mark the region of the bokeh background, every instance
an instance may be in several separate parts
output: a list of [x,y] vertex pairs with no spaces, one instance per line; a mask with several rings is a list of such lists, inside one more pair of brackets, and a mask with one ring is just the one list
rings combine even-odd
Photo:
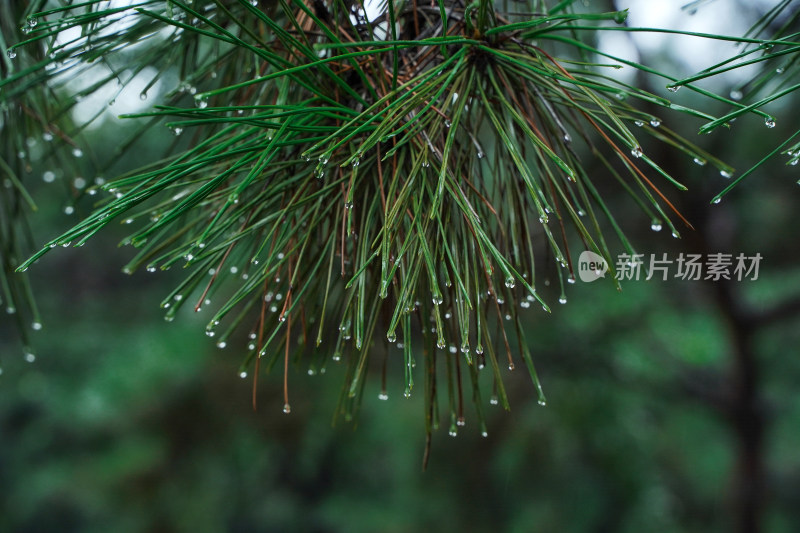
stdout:
[[[620,293],[607,281],[569,287],[568,302],[550,315],[531,309],[528,335],[548,401],[539,407],[529,377],[518,371],[507,375],[512,411],[487,404],[488,436],[483,438],[472,416],[454,439],[443,428],[434,434],[428,470],[421,469],[425,441],[422,397],[403,398],[399,358],[389,352],[389,400],[379,401],[380,367],[373,369],[361,415],[356,422],[332,421],[344,374],[333,364],[311,376],[304,367],[291,369],[292,413],[282,414],[281,375],[261,376],[257,412],[251,406],[252,381],[238,378],[240,358],[234,341],[221,350],[202,333],[209,316],[187,313],[165,323],[157,306],[181,273],[120,273],[133,251],[116,246],[125,234],[123,226],[112,228],[83,247],[52,251],[29,271],[45,326],[31,335],[36,361],[26,363],[14,321],[0,319],[0,532],[407,532],[411,531],[612,532],[800,531],[800,250],[797,244],[798,169],[774,158],[716,206],[708,202],[727,182],[715,170],[653,148],[648,154],[691,187],[689,193],[670,192],[670,197],[696,227],[679,239],[654,231],[626,197],[606,194],[629,237],[644,255],[719,252],[762,256],[758,280],[741,282],[659,281],[627,282]],[[742,34],[767,2],[704,2],[694,15],[680,8],[683,2],[630,1],[616,4],[631,9],[631,24]],[[732,128],[697,140],[742,173],[795,130],[799,103],[789,97],[771,107],[778,127],[767,130],[759,117],[743,117]],[[700,45],[686,38],[627,35],[600,44],[610,50],[687,75],[736,50],[731,44]],[[63,213],[74,201],[66,184],[73,179],[44,159],[32,161],[31,175],[55,172],[56,181],[30,180],[40,211],[29,219],[36,242],[44,243],[88,212],[92,199],[78,200],[73,216]],[[93,158],[109,153],[132,132],[113,105],[85,134],[98,155],[86,155],[85,176],[91,179]],[[120,172],[143,164],[171,135],[166,131],[143,138],[113,169]],[[690,136],[702,125],[680,117],[664,117],[665,124]],[[707,83],[714,91],[729,92],[747,72]],[[119,106],[140,106],[136,87],[117,97]],[[639,77],[631,80],[666,96],[662,81]],[[680,93],[675,99],[697,105],[692,95]]]

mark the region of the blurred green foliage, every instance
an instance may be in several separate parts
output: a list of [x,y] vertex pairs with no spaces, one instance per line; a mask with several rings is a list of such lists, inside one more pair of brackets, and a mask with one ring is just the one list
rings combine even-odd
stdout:
[[[456,439],[435,431],[428,472],[420,471],[424,437],[422,397],[403,398],[401,381],[390,371],[388,401],[379,401],[380,370],[373,367],[358,423],[331,425],[344,370],[331,364],[324,375],[309,376],[304,368],[291,369],[292,414],[283,415],[279,375],[260,380],[257,412],[250,405],[252,381],[237,379],[239,355],[217,348],[201,332],[209,317],[189,315],[168,324],[152,312],[174,282],[170,273],[119,275],[131,252],[113,249],[124,232],[110,232],[80,249],[57,250],[29,272],[39,297],[45,329],[32,335],[38,358],[32,365],[24,361],[10,320],[0,320],[0,532],[382,532],[435,531],[724,533],[735,529],[733,482],[738,441],[722,405],[729,394],[734,335],[711,282],[628,282],[620,295],[608,281],[579,286],[551,317],[531,311],[528,333],[549,403],[538,407],[530,382],[519,370],[507,375],[512,412],[487,404],[488,438],[468,422]],[[710,169],[679,164],[691,191],[679,198],[680,207],[697,228],[679,241],[643,226],[609,190],[607,196],[641,253],[678,253],[699,248],[764,255],[759,280],[734,284],[735,298],[754,312],[763,312],[800,295],[800,258],[795,207],[800,197],[795,169],[773,160],[754,178],[740,185],[717,207],[707,203],[725,182]],[[798,317],[790,314],[758,330],[754,344],[760,375],[760,407],[766,420],[766,480],[763,531],[795,532],[800,521],[800,370]],[[743,169],[771,143],[756,118],[754,123],[710,138],[716,154]],[[73,200],[43,184],[31,188],[41,209],[32,222],[35,237],[42,243],[67,225],[62,207]],[[124,128],[112,122],[88,134],[100,154],[123,137]],[[153,151],[170,133],[141,140]],[[138,164],[135,153],[117,165],[127,169]],[[37,161],[29,172],[40,176],[48,162]],[[391,349],[389,366],[402,364]],[[781,120],[775,138],[788,134]],[[86,209],[91,199],[83,198],[76,207]],[[689,135],[698,125],[684,124]]]

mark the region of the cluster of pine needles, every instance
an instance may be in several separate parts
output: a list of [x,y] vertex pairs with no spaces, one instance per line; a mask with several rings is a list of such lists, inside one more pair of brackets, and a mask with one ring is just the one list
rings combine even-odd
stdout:
[[[480,432],[486,433],[480,382],[492,381],[491,402],[509,408],[502,375],[522,363],[533,380],[540,404],[545,402],[523,323],[551,311],[545,292],[559,294],[563,304],[576,267],[570,249],[590,250],[605,257],[613,272],[615,246],[635,253],[600,193],[615,188],[627,192],[654,229],[664,227],[675,236],[689,223],[674,209],[662,187],[686,189],[644,152],[640,138],[648,136],[687,158],[732,174],[732,169],[669,129],[653,111],[697,117],[713,127],[728,122],[617,80],[615,70],[631,67],[729,103],[737,114],[759,110],[716,95],[628,60],[610,56],[594,46],[598,32],[626,30],[626,12],[587,12],[572,8],[574,1],[494,3],[487,0],[408,0],[366,4],[342,0],[151,0],[131,2],[29,2],[22,13],[25,29],[22,42],[9,46],[0,88],[5,102],[27,102],[5,110],[5,120],[29,124],[72,148],[86,124],[62,126],[76,95],[64,96],[58,81],[103,64],[108,76],[82,92],[85,97],[107,82],[123,85],[153,65],[158,72],[142,93],[143,99],[164,72],[179,72],[180,83],[148,112],[130,116],[142,124],[137,136],[165,124],[178,136],[167,158],[75,193],[94,196],[94,211],[19,267],[21,271],[55,245],[81,245],[109,224],[129,223],[133,229],[125,241],[139,250],[125,271],[185,268],[186,276],[161,304],[170,320],[184,307],[215,309],[206,331],[222,347],[242,343],[242,375],[252,375],[254,402],[258,376],[276,367],[284,373],[284,411],[290,412],[289,369],[296,362],[321,372],[331,360],[346,366],[346,381],[337,411],[349,419],[358,411],[370,368],[383,370],[380,397],[388,397],[387,359],[402,358],[402,394],[424,394],[428,434],[446,418],[452,435],[465,423],[464,390],[471,390]],[[42,85],[62,107],[29,96]],[[81,31],[72,41],[59,38],[75,27]],[[552,279],[559,284],[544,292],[536,289]],[[115,59],[126,60],[124,73]],[[599,165],[605,173],[589,175]]]

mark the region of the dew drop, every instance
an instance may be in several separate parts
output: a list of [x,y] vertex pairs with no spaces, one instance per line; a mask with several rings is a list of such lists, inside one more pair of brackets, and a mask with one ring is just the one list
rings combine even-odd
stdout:
[[24,358],[26,362],[31,363],[33,363],[36,359],[36,355],[30,351],[26,351],[24,354]]
[[632,156],[636,158],[640,158],[643,154],[641,147],[636,146],[638,147],[634,147],[631,151]]
[[680,86],[676,85],[670,85],[672,86],[667,86],[667,90],[673,93],[677,92],[679,90]]
[[640,120],[637,120],[633,123],[638,127],[642,127],[644,126],[644,122]]
[[465,342],[466,343],[462,343],[460,350],[462,353],[466,353],[465,354],[470,352],[470,348],[469,344]]
[[289,403],[285,403],[283,407],[283,411],[285,414],[289,414],[291,411],[291,407]]
[[659,119],[655,118],[654,118],[650,120],[650,125],[655,128],[655,127],[659,127],[661,125],[661,121]]
[[464,417],[459,417],[456,422],[457,426],[462,427],[464,427],[466,423]]
[[546,401],[542,399],[540,399],[539,401],[538,399],[538,404],[541,406],[546,406]]
[[728,179],[732,177],[733,173],[723,169],[721,170],[720,171],[720,175],[724,178]]
[[43,326],[41,322],[35,321],[31,324],[32,329],[37,331],[41,330]]
[[446,347],[446,343],[442,340],[438,340],[440,341],[437,341],[437,348],[442,349],[443,349]]
[[563,296],[561,298],[560,296],[559,300],[558,300],[560,304],[566,304],[567,302],[567,298]]
[[485,154],[481,151],[480,151],[476,154],[478,159],[483,159],[485,156]]
[[83,151],[79,148],[75,147],[77,148],[73,148],[72,152],[73,156],[77,158],[81,158],[83,155]]
[[499,401],[497,396],[493,395],[490,399],[489,401],[491,405],[498,405]]
[[146,91],[144,91],[139,94],[140,100],[144,101],[147,100],[148,96]]
[[651,224],[651,230],[657,232],[661,231],[662,230],[662,226],[661,222],[657,220],[653,220]]
[[703,166],[707,164],[706,160],[696,157],[693,160],[694,163],[700,166]]
[[482,431],[481,434],[482,437],[487,438],[488,436],[488,432],[486,431]]
[[389,398],[388,394],[384,391],[383,391],[378,395],[378,399],[384,401],[388,400]]
[[515,367],[514,363],[509,363],[508,367],[509,371],[513,371],[515,368]]
[[[571,275],[567,280],[568,283],[570,284],[574,284],[576,283],[576,279],[575,279],[574,275]],[[533,299],[533,297],[529,297],[532,299]]]
[[12,48],[7,50],[7,56],[9,59],[13,59],[17,57],[17,53],[15,49]]
[[172,128],[172,131],[175,136],[179,136],[182,134],[183,130],[183,128],[177,126]]
[[42,134],[42,139],[46,142],[50,142],[52,141],[54,137],[53,134],[48,131],[47,131]]
[[55,178],[55,173],[51,171],[48,170],[43,173],[42,177],[43,181],[47,183],[51,183],[54,182]]
[[449,129],[452,125],[451,121],[449,120],[445,120],[444,122],[444,126]]
[[734,89],[730,91],[730,98],[733,100],[737,101],[742,99],[743,95],[742,91]]
[[395,332],[390,332],[388,333],[387,334],[387,341],[390,343],[395,343],[397,339]]
[[510,276],[505,279],[504,283],[507,288],[514,288],[515,286],[515,279]]
[[239,374],[239,376],[241,379],[245,379],[247,376],[248,375],[246,371],[242,371]]
[[774,128],[776,124],[775,121],[772,117],[768,117],[765,119],[765,123],[766,127],[770,128]]
[[713,200],[713,204],[719,204],[721,202],[721,198],[716,198]]
[[226,341],[221,340],[217,342],[216,346],[221,349],[225,348],[227,345]]
[[32,16],[27,19],[27,24],[29,28],[35,28],[38,24],[38,19]]
[[564,134],[563,139],[564,142],[567,143],[571,143],[572,141],[572,139],[570,135],[568,134]]
[[406,388],[404,392],[404,396],[407,400],[408,399],[411,397],[411,393],[410,389]]

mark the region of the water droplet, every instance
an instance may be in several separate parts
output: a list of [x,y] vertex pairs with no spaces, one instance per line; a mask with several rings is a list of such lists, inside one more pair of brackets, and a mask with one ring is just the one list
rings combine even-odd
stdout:
[[42,134],[42,139],[46,142],[50,142],[52,141],[54,137],[53,134],[48,131],[47,131]]
[[445,341],[441,339],[437,341],[437,348],[442,349],[443,349],[446,347],[446,343],[444,342]]
[[172,128],[172,131],[175,136],[178,136],[182,134],[183,130],[183,128],[176,126]]
[[634,147],[631,151],[632,156],[636,158],[640,158],[643,154],[641,147],[637,146],[638,147]]
[[[568,283],[571,284],[575,284],[576,282],[574,275],[571,275],[567,280]],[[533,299],[532,295],[530,298]]]
[[449,436],[454,437],[458,436],[457,435],[457,431],[455,429],[451,428],[449,431]]
[[459,417],[456,422],[457,426],[464,427],[466,423],[464,417]]
[[6,309],[7,314],[12,314],[16,313],[16,308],[12,306],[7,306]]
[[774,128],[776,124],[775,121],[772,117],[768,117],[765,119],[765,123],[766,127],[770,128]]
[[515,368],[515,366],[513,362],[511,363],[509,363],[508,367],[509,371],[513,371]]
[[388,394],[384,391],[383,391],[378,395],[378,399],[381,400],[385,401],[389,399],[389,398]]
[[490,399],[489,401],[491,405],[498,405],[499,401],[497,396],[495,395],[493,395]]
[[449,129],[452,125],[451,121],[446,119],[444,122],[444,126]]
[[634,123],[635,125],[639,127],[643,127],[644,126],[644,122],[640,120],[636,120]]
[[679,238],[680,236],[678,232],[677,231],[673,231],[672,233],[672,237],[675,238]]
[[49,170],[44,172],[42,178],[44,182],[48,183],[52,183],[55,179],[55,173]]
[[349,209],[347,210],[353,209],[354,205],[355,204],[351,201],[346,201],[344,205],[345,209]]
[[543,399],[539,399],[538,402],[539,405],[542,406],[546,406],[546,401]]
[[396,333],[394,332],[388,332],[387,335],[387,341],[390,343],[395,343],[397,339]]
[[76,189],[83,189],[86,185],[86,180],[81,177],[77,177],[73,180],[73,184]]
[[560,304],[566,304],[567,302],[567,298],[563,296],[561,298],[560,296],[559,300],[558,300]]
[[41,322],[35,321],[31,324],[32,329],[37,331],[41,330],[43,326]]
[[524,300],[520,302],[520,305],[521,307],[526,309],[530,307],[530,302],[526,300]]
[[35,28],[38,24],[38,20],[36,17],[32,16],[27,19],[27,24],[29,28]]
[[507,288],[514,288],[515,286],[515,279],[512,277],[510,276],[506,278],[504,283]]
[[661,231],[662,229],[662,225],[660,221],[658,220],[654,220],[651,224],[651,230],[657,232]]
[[728,179],[732,177],[733,173],[723,169],[721,170],[720,171],[720,175],[724,178]]
[[36,355],[30,351],[26,351],[24,354],[24,358],[26,362],[31,363],[33,363],[36,359]]
[[721,202],[721,198],[718,197],[713,200],[713,204],[719,204]]
[[656,118],[652,118],[650,121],[650,125],[655,128],[655,127],[659,127],[661,124],[661,123],[660,119]]
[[480,151],[476,154],[478,159],[483,159],[485,156],[485,154],[481,151]]
[[406,388],[404,392],[404,396],[407,400],[408,399],[411,397],[411,393],[410,389]]
[[693,160],[694,163],[700,166],[703,166],[707,164],[706,160],[696,157]]
[[140,100],[144,101],[147,100],[148,96],[146,91],[144,91],[139,94]]
[[572,141],[572,139],[570,135],[568,134],[564,134],[563,137],[563,141],[566,143],[571,143]]
[[226,341],[222,340],[221,340],[216,343],[216,346],[221,349],[225,348],[227,345]]
[[781,74],[784,73],[785,70],[784,67],[778,67],[780,68],[776,68],[775,71],[777,74]]
[[203,109],[208,107],[208,102],[207,100],[203,98],[198,98],[200,99],[196,99],[196,104],[198,108]]
[[352,166],[354,167],[358,167],[360,164],[360,159],[361,158],[357,157],[352,160]]
[[205,332],[208,337],[212,337],[216,334],[215,333],[213,329],[206,329],[206,331]]
[[488,432],[486,431],[482,431],[481,434],[481,436],[485,438],[488,437]]
[[7,56],[9,59],[13,59],[17,57],[17,53],[15,49],[12,48],[7,50]]
[[734,89],[730,91],[730,98],[733,100],[737,101],[742,99],[743,95],[742,91]]
[[81,158],[83,155],[83,151],[79,148],[75,147],[77,148],[73,148],[72,152],[73,156],[77,158]]
[[291,411],[291,407],[289,403],[285,403],[283,407],[283,411],[285,414],[289,414]]
[[432,303],[437,306],[443,303],[443,297],[440,295],[434,295],[432,298]]
[[676,85],[670,85],[672,86],[667,86],[667,90],[673,93],[677,92],[679,90],[680,86]]

